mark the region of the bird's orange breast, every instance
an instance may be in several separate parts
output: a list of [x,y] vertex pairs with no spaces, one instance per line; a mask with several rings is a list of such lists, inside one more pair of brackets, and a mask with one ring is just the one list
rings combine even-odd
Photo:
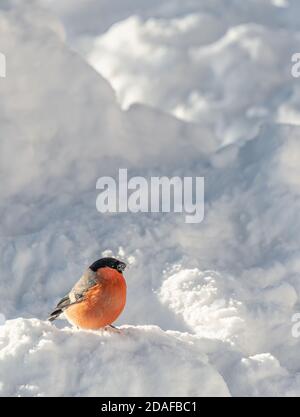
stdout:
[[106,268],[102,268],[97,271],[97,284],[87,291],[85,295],[84,300],[79,303],[69,307],[65,312],[67,319],[73,324],[84,329],[98,329],[113,323],[118,317],[124,309],[126,301],[126,283],[123,275],[114,269],[107,267]]

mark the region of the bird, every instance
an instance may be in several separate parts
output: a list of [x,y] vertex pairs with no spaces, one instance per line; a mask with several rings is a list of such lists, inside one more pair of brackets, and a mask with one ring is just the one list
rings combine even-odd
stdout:
[[106,257],[98,260],[90,265],[68,294],[59,301],[56,307],[47,319],[51,322],[59,317],[63,312],[68,322],[80,329],[96,330],[109,327],[116,328],[112,324],[120,315],[125,307],[127,287],[123,273],[127,264],[112,257]]

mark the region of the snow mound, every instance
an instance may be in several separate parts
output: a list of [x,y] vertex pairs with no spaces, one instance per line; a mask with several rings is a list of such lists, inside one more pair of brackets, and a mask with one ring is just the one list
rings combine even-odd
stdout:
[[[285,122],[299,124],[299,84],[291,75],[291,56],[297,49],[299,42],[299,26],[293,32],[290,27],[296,5],[286,8],[277,25],[279,10],[273,4],[266,2],[264,6],[252,1],[245,2],[249,8],[247,16],[237,2],[219,2],[210,8],[207,2],[196,2],[192,8],[181,7],[180,13],[175,8],[166,16],[158,10],[155,16],[147,17],[142,13],[128,17],[112,25],[105,33],[93,34],[75,42],[77,49],[95,69],[111,82],[123,107],[127,108],[134,103],[145,103],[168,112],[182,119],[212,126],[221,143],[229,143],[254,136],[262,122],[278,120]],[[261,11],[265,6],[265,14]]]
[[[234,292],[230,285],[232,282],[231,278],[222,279],[221,275],[213,271],[200,272],[197,268],[192,270],[180,270],[164,280],[160,292],[160,298],[163,304],[167,304],[177,315],[181,315],[186,323],[189,325],[191,330],[202,336],[225,340],[229,340],[234,339],[237,333],[242,331],[245,324],[242,318],[242,313],[241,302],[233,297]],[[229,294],[232,290],[232,295]]]
[[[299,310],[300,291],[299,235],[300,127],[278,125],[275,120],[287,121],[292,114],[297,120],[299,81],[291,80],[289,54],[298,43],[297,1],[288,8],[275,7],[274,1],[228,2],[229,13],[220,5],[225,2],[190,1],[186,11],[183,1],[162,2],[112,1],[120,13],[114,16],[113,7],[106,22],[119,22],[105,34],[94,32],[91,36],[95,54],[123,30],[136,51],[141,50],[140,73],[162,75],[159,94],[155,93],[155,83],[148,83],[142,94],[154,93],[157,109],[135,104],[127,111],[121,111],[110,85],[78,55],[68,48],[65,41],[73,30],[81,37],[80,24],[89,22],[93,10],[100,10],[106,1],[90,0],[88,10],[69,1],[43,1],[75,15],[62,24],[34,1],[7,0],[0,8],[0,51],[7,55],[8,76],[0,82],[1,169],[0,208],[1,307],[0,318],[2,341],[0,376],[3,395],[135,395],[139,394],[202,395],[299,395],[299,358],[300,338],[292,337],[293,317]],[[102,255],[118,257],[131,264],[125,275],[128,285],[128,302],[118,324],[130,324],[138,327],[124,327],[123,336],[55,328],[43,322],[16,318],[45,318],[60,298],[70,290],[85,268]],[[119,168],[128,168],[128,176],[205,176],[205,219],[201,224],[187,225],[179,214],[136,214],[100,215],[95,209],[97,177],[116,175]],[[167,98],[180,104],[197,124],[184,122],[162,112]],[[122,76],[131,77],[132,52],[127,47],[128,61],[123,61]],[[128,10],[143,3],[136,18]],[[266,120],[271,121],[253,137],[259,124]],[[219,15],[225,26],[210,25]],[[145,50],[153,53],[153,60],[146,61]],[[219,148],[219,144],[236,139],[235,143]],[[170,73],[170,62],[178,72]],[[190,43],[191,49],[185,58],[186,47]],[[198,42],[198,23],[202,42]]]
[[201,354],[191,345],[163,332],[160,328],[153,326],[122,326],[120,335],[104,331],[97,332],[73,330],[69,328],[59,330],[50,324],[33,319],[29,320],[17,319],[9,321],[0,328],[0,395],[17,396],[137,396],[141,395],[154,396],[172,396],[215,395],[228,396],[229,392],[223,379],[207,361],[206,356]]

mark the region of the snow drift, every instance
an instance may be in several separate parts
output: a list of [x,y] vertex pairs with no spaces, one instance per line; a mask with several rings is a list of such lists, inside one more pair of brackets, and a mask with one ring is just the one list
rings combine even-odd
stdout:
[[[161,8],[158,2],[144,3],[139,12],[143,19],[132,17],[134,2],[122,2],[118,14],[108,7],[107,16],[87,40],[84,25],[104,2],[91,2],[85,11],[66,1],[51,4],[60,20],[38,4],[50,5],[48,1],[26,2],[7,0],[0,7],[0,51],[7,56],[7,77],[0,80],[0,165],[1,179],[0,198],[1,316],[0,373],[1,395],[300,395],[299,339],[292,334],[292,317],[299,309],[299,172],[300,160],[298,116],[298,80],[289,78],[290,64],[288,54],[297,44],[299,25],[292,15],[299,11],[295,2],[281,10],[270,1],[253,1],[249,10],[233,1],[228,3],[235,19],[224,18],[224,26],[210,24],[212,17],[203,16],[202,2],[190,2],[186,10],[180,1],[171,7],[167,0]],[[181,214],[124,214],[101,216],[95,209],[97,178],[103,175],[116,176],[119,167],[129,169],[128,175],[205,176],[205,220],[199,225],[188,225]],[[43,321],[56,303],[72,286],[89,264],[102,255],[115,255],[131,265],[127,272],[128,302],[118,324],[123,326],[122,336],[100,332],[83,332],[51,326]],[[119,107],[113,90],[107,81],[65,43],[70,42],[84,56],[81,47],[94,45],[94,54],[132,24],[137,28],[130,34],[144,52],[163,45],[165,60],[156,55],[146,76],[167,78],[172,56],[175,68],[186,45],[194,45],[188,66],[195,69],[195,78],[176,71],[173,80],[161,84],[160,102],[151,102],[155,109],[139,103],[124,111]],[[198,84],[207,88],[199,106],[191,107],[187,98]],[[185,109],[186,121],[175,119],[173,109],[164,99],[174,92],[172,100]],[[128,78],[124,89],[148,104],[148,90],[138,86],[144,97],[131,93]],[[133,73],[129,63],[124,62],[123,75],[131,79]],[[235,66],[241,56],[246,58],[246,65]],[[217,0],[210,7],[212,11],[221,7]],[[218,67],[218,52],[225,66]],[[143,72],[149,63],[140,62]],[[277,121],[293,123],[283,126]],[[201,72],[194,60],[201,63]]]
[[[50,6],[60,15],[66,26],[69,42],[92,66],[109,80],[116,91],[118,99],[125,109],[133,103],[145,103],[171,113],[182,119],[196,122],[213,127],[220,143],[229,143],[255,136],[261,123],[277,121],[299,125],[299,85],[291,76],[291,55],[299,49],[299,2],[295,0],[249,0],[243,2],[216,0],[209,2],[202,0],[192,0],[184,5],[180,1],[162,0],[159,5],[155,2],[131,1],[126,2],[115,0],[118,15],[105,6],[105,2],[92,0],[87,8],[75,8],[68,3],[62,9],[55,0]],[[102,17],[100,23],[95,21],[95,14]],[[104,26],[107,20],[114,24]],[[88,21],[92,29],[86,27]]]
[[162,396],[229,395],[226,384],[218,373],[207,361],[205,355],[201,355],[193,346],[167,334],[155,326],[121,327],[121,334],[114,334],[104,331],[95,332],[89,331],[79,331],[66,328],[59,330],[48,324],[34,319],[30,320],[17,319],[8,322],[0,331],[1,357],[1,371],[0,378],[1,394],[28,396],[36,395],[43,396],[122,396],[133,395]]

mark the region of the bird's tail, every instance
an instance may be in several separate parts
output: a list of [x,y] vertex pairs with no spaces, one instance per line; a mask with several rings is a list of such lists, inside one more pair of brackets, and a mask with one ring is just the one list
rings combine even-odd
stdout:
[[64,311],[61,309],[57,309],[53,311],[49,316],[47,320],[51,322],[58,318],[62,313]]
[[48,321],[52,322],[62,314],[65,308],[67,308],[70,304],[70,302],[69,295],[67,295],[61,299],[54,310],[53,311],[48,318]]

